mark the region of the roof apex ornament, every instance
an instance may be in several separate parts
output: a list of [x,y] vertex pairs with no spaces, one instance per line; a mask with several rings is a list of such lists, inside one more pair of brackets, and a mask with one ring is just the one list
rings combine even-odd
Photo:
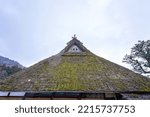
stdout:
[[75,35],[71,38],[73,39],[77,39],[76,34],[73,34]]

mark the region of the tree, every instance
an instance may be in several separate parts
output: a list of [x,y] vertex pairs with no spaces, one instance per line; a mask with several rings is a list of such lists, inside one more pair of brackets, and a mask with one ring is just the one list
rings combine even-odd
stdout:
[[136,43],[132,49],[131,47],[131,54],[129,55],[125,55],[124,59],[123,57],[123,62],[125,62],[129,64],[131,64],[131,65],[133,68],[133,70],[141,74],[146,74],[150,73],[150,40],[146,40],[148,41],[138,41],[137,45]]
[[10,67],[5,65],[7,64],[3,64],[1,65],[0,66],[0,78],[3,78],[13,74],[21,70],[23,70],[17,66],[14,66]]

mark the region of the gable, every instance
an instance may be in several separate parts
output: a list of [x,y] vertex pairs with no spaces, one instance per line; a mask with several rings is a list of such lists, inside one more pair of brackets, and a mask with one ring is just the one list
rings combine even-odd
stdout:
[[83,46],[83,43],[78,40],[75,36],[75,34],[73,38],[72,36],[73,39],[67,43],[67,45],[64,49],[63,54],[68,53],[79,53],[86,52],[90,52],[87,48]]

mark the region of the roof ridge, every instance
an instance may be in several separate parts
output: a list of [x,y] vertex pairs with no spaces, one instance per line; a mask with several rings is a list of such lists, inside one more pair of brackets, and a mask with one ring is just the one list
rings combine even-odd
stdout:
[[74,35],[72,38],[72,40],[71,40],[66,44],[68,45],[72,43],[76,43],[75,42],[80,44],[83,45],[83,43],[79,40],[77,38],[75,34]]
[[67,45],[64,50],[64,53],[68,52],[69,49],[74,45],[75,45],[80,48],[82,52],[89,52],[89,51],[84,45],[83,47],[83,43],[79,40],[77,38],[75,34],[74,35],[72,38],[72,40],[70,40],[67,44]]

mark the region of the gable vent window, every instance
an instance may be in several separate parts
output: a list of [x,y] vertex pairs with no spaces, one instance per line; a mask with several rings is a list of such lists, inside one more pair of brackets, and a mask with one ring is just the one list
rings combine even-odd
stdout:
[[80,48],[78,46],[74,45],[67,51],[70,52],[81,52]]

